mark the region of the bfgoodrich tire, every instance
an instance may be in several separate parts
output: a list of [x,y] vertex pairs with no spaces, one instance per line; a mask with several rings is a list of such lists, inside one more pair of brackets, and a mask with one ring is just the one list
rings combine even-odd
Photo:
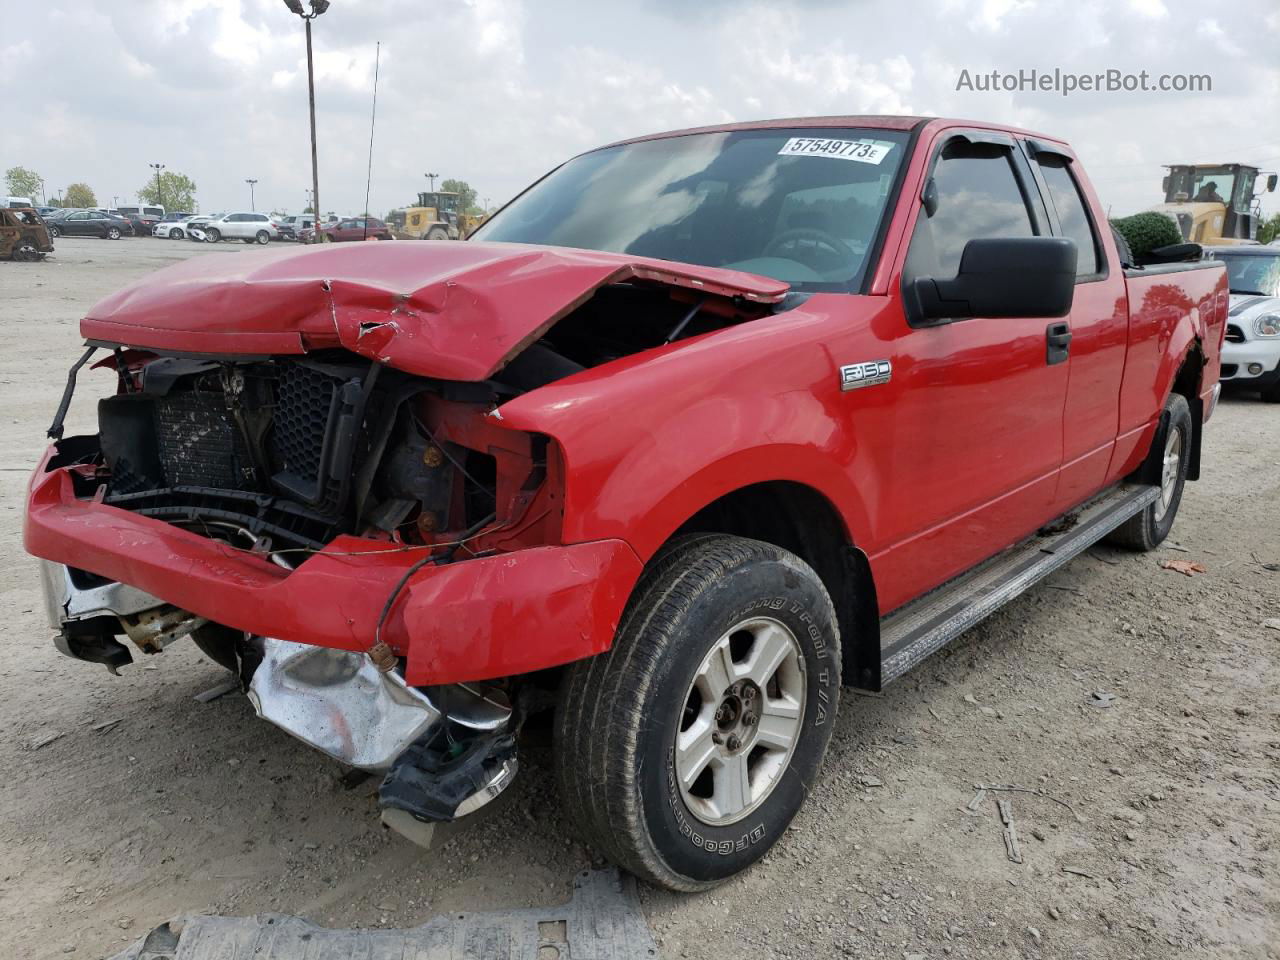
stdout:
[[1132,517],[1108,536],[1108,542],[1141,552],[1153,550],[1167,537],[1174,523],[1184,489],[1189,464],[1193,427],[1189,405],[1181,394],[1171,394],[1166,402],[1163,416],[1168,419],[1162,446],[1151,448],[1148,464],[1160,478],[1160,495],[1157,500]]
[[672,890],[693,891],[713,887],[757,861],[784,832],[815,782],[839,706],[840,644],[832,603],[817,575],[799,558],[770,544],[722,535],[700,535],[678,541],[654,561],[630,601],[611,651],[571,666],[563,683],[556,724],[555,763],[562,798],[585,838],[615,862],[652,883]]

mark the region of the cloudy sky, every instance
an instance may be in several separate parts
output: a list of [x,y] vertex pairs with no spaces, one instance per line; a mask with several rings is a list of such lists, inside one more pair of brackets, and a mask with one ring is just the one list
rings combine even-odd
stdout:
[[[1129,213],[1158,201],[1162,162],[1242,161],[1280,169],[1280,3],[1274,0],[1205,4],[1156,0],[698,0],[336,0],[315,25],[322,200],[326,209],[347,212],[363,209],[375,43],[382,45],[370,210],[403,205],[426,186],[425,171],[466,179],[495,205],[568,156],[604,142],[650,131],[737,119],[872,112],[959,116],[1004,121],[1067,137],[1076,146],[1113,214]],[[7,0],[0,23],[0,98],[7,133],[0,140],[0,170],[19,163],[39,171],[49,188],[84,179],[104,202],[130,199],[158,161],[196,181],[201,210],[248,208],[247,177],[257,178],[257,207],[298,212],[310,181],[303,31],[279,0]],[[961,73],[1031,70],[1091,73],[1107,70],[1210,73],[1212,93],[988,93],[955,89]],[[1269,211],[1280,209],[1280,194],[1263,199]]]

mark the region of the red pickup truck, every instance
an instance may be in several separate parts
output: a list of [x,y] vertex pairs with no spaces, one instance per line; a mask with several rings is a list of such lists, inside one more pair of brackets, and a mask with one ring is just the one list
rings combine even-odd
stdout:
[[[1147,551],[1168,535],[1186,480],[1198,477],[1203,425],[1214,409],[1229,292],[1221,262],[1129,265],[1070,146],[1053,138],[996,125],[938,119],[856,116],[727,125],[640,138],[581,154],[528,188],[465,242],[368,244],[188,259],[101,300],[80,325],[88,348],[73,368],[47,453],[31,479],[24,540],[42,566],[60,650],[115,669],[189,634],[212,659],[237,672],[258,714],[348,764],[386,773],[379,792],[386,822],[417,838],[492,801],[517,775],[519,731],[531,715],[551,717],[562,803],[597,850],[652,882],[681,891],[709,887],[755,862],[786,829],[818,775],[843,685],[876,690],[1100,538]],[[98,404],[99,433],[63,437],[62,423],[79,371],[94,354],[112,385]]]

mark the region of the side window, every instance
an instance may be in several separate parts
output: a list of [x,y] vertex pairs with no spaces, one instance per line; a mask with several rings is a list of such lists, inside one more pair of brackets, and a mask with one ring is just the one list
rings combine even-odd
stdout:
[[255,215],[251,218],[256,222],[267,222],[269,218],[265,215]]
[[1099,245],[1081,192],[1069,168],[1071,164],[1063,157],[1043,153],[1038,159],[1041,172],[1057,212],[1060,225],[1061,235],[1075,241],[1078,253],[1077,268],[1077,278],[1100,273]]
[[932,217],[922,210],[914,231],[906,263],[908,277],[930,276],[942,279],[956,276],[964,246],[972,239],[1029,237],[1036,234],[1027,203],[1014,171],[1011,147],[993,144],[974,144],[958,140],[946,145],[931,175],[937,190],[937,206]]

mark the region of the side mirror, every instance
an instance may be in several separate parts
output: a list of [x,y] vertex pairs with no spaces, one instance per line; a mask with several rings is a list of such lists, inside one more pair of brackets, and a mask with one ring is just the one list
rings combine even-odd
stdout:
[[1277,174],[1273,173],[1268,176],[1266,183],[1267,185],[1267,192],[1274,192],[1276,188],[1278,180]]
[[1076,279],[1077,249],[1074,240],[1058,237],[972,239],[965,244],[957,274],[953,279],[917,278],[907,283],[904,293],[909,318],[914,324],[979,317],[1063,317],[1071,310]]
[[1171,177],[1167,175],[1162,178],[1162,190],[1167,193],[1169,189]]

